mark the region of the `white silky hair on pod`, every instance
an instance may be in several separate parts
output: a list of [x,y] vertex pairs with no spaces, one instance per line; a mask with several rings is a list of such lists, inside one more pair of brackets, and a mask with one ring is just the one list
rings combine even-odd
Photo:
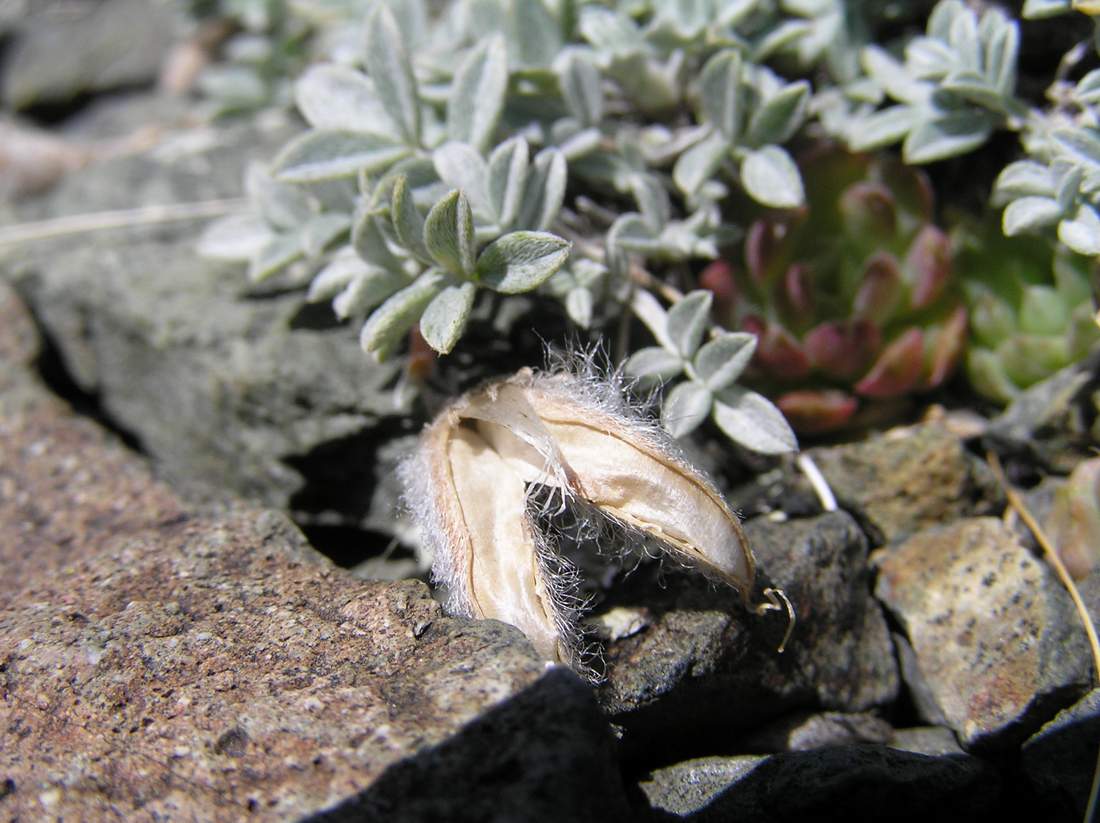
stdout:
[[555,493],[561,504],[599,515],[653,540],[668,556],[737,588],[747,606],[755,572],[754,560],[737,518],[713,484],[685,459],[668,434],[630,403],[621,372],[598,369],[593,350],[555,357],[550,371],[524,369],[509,378],[488,382],[451,402],[423,432],[417,451],[399,469],[405,492],[405,504],[418,523],[424,548],[432,554],[432,579],[446,591],[446,609],[457,616],[500,619],[521,629],[545,659],[566,663],[585,674],[578,619],[586,604],[578,597],[577,569],[555,551],[553,536],[540,531],[531,489],[541,487],[550,490],[541,505],[548,511]]

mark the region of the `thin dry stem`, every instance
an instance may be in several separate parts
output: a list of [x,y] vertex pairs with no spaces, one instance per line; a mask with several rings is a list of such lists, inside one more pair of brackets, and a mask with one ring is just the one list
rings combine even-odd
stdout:
[[[1030,529],[1042,549],[1047,560],[1054,569],[1062,584],[1070,595],[1087,635],[1092,653],[1095,670],[1100,679],[1100,645],[1095,626],[1077,587],[1058,554],[1053,544],[1026,505],[1009,483],[997,455],[990,451],[985,457],[1003,490],[1010,506]],[[1083,823],[1089,823],[1093,818],[1100,793],[1100,750],[1098,750],[1098,759],[1095,769]]]
[[808,454],[803,453],[799,455],[796,461],[798,466],[807,478],[819,500],[824,511],[829,512],[835,511],[839,508],[836,499],[826,479],[816,464]]
[[150,225],[171,222],[202,219],[222,216],[244,208],[247,201],[237,198],[189,203],[157,205],[131,209],[99,212],[67,216],[19,224],[0,229],[0,246],[12,245],[95,231]]

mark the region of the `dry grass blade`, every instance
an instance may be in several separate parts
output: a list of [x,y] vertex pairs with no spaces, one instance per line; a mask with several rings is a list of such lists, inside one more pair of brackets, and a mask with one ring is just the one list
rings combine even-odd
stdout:
[[[1072,600],[1087,634],[1097,675],[1100,680],[1100,641],[1093,621],[1074,581],[1052,542],[1023,501],[1009,483],[998,458],[993,452],[987,452],[986,459],[1003,490],[1010,506],[1030,529],[1043,551],[1046,558],[1056,573]],[[1098,755],[1083,823],[1089,823],[1093,820],[1100,794],[1100,748]]]

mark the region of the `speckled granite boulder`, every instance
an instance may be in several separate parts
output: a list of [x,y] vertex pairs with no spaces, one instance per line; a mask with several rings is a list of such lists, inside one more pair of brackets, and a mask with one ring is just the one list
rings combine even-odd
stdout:
[[518,631],[501,623],[447,619],[420,582],[364,583],[339,570],[311,549],[282,515],[232,503],[201,512],[190,508],[151,477],[143,463],[43,391],[22,367],[35,353],[30,324],[0,283],[0,564],[0,726],[6,733],[0,752],[0,815],[7,819],[133,820],[136,816],[205,820],[285,820],[320,814],[335,820],[433,820],[443,808],[449,820],[623,820],[629,817],[608,728],[587,687],[568,669],[546,667]]
[[[875,555],[880,574],[875,592],[905,628],[923,684],[920,690],[934,701],[944,719],[967,747],[999,747],[1016,745],[1084,690],[1089,681],[1090,665],[1085,635],[1070,600],[1050,570],[1019,543],[1017,535],[996,518],[975,518],[920,532],[898,546]],[[1085,591],[1095,605],[1096,587],[1086,582]]]

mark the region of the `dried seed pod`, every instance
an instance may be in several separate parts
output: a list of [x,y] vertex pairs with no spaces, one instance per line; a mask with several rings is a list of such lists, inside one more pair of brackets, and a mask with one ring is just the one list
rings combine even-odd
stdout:
[[570,581],[561,579],[545,536],[540,534],[528,506],[528,489],[536,483],[558,490],[564,502],[572,500],[600,511],[603,515],[655,539],[668,554],[737,588],[746,602],[754,581],[754,560],[738,520],[710,481],[681,457],[665,433],[630,410],[613,387],[601,388],[598,380],[565,372],[537,373],[525,368],[511,378],[486,384],[451,403],[423,433],[417,455],[401,468],[409,506],[417,514],[425,543],[433,552],[433,577],[449,591],[449,610],[461,615],[502,620],[521,628],[545,658],[577,665],[576,601],[570,598]]

